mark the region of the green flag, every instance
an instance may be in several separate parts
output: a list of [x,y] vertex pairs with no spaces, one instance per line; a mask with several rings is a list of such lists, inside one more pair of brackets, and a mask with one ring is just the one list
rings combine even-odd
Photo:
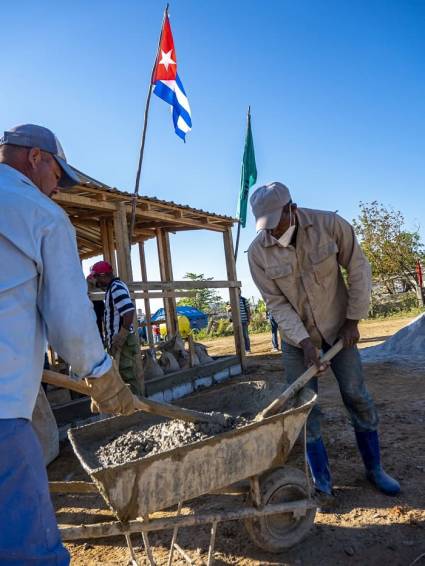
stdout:
[[257,177],[257,172],[253,140],[251,126],[251,117],[250,112],[248,109],[247,130],[242,164],[241,185],[238,205],[237,216],[241,226],[245,227],[246,223],[249,189],[256,183]]

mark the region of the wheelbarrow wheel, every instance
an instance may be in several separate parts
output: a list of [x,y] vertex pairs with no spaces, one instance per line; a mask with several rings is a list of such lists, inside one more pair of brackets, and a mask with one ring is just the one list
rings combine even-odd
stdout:
[[[279,553],[297,544],[306,536],[313,524],[316,512],[315,508],[307,509],[304,515],[296,515],[292,513],[286,513],[245,520],[245,526],[253,542],[259,547],[270,552]],[[287,503],[309,498],[308,484],[304,473],[297,469],[289,467],[282,467],[274,470],[262,478],[260,486],[263,505],[281,503]]]

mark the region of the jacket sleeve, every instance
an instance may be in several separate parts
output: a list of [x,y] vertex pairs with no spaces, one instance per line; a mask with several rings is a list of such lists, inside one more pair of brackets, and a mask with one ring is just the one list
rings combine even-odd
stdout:
[[335,214],[334,235],[338,248],[338,263],[347,270],[348,280],[348,301],[346,318],[354,320],[359,320],[368,317],[371,289],[371,270],[370,265],[361,248],[354,233],[353,227],[345,220],[339,216]]
[[72,367],[72,371],[79,377],[91,376],[98,377],[107,372],[111,366],[111,359],[105,352],[98,330],[93,306],[88,297],[87,286],[81,267],[77,248],[74,229],[65,214],[63,218],[57,217],[44,229],[40,253],[42,258],[37,305],[46,327],[48,341],[57,353]]
[[296,344],[309,337],[309,335],[301,319],[280,289],[272,279],[267,277],[264,269],[255,258],[252,250],[249,250],[248,257],[249,265],[252,277],[262,296],[266,304],[268,310],[274,318],[283,334],[291,341]]

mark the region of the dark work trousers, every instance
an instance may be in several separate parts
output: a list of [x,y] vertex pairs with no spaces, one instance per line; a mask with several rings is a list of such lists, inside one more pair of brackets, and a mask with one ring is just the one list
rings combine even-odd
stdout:
[[[376,431],[378,423],[378,415],[373,401],[365,385],[362,364],[358,350],[355,346],[350,348],[344,348],[331,360],[331,368],[338,383],[343,402],[355,430],[361,432]],[[282,346],[284,371],[286,379],[289,385],[299,377],[306,369],[304,362],[303,350],[283,342]],[[317,402],[311,412],[307,422],[307,441],[313,441],[321,438],[321,420],[322,412]],[[313,378],[306,387],[313,389],[317,393],[318,391],[318,378]],[[324,345],[323,350],[325,352],[330,349],[330,345]]]
[[248,327],[248,323],[246,323],[242,322],[242,329],[244,340],[245,346],[245,350],[249,353],[251,349],[250,344],[250,340]]
[[272,316],[270,319],[271,330],[272,336],[272,345],[274,349],[279,349],[278,327],[277,323],[273,317]]

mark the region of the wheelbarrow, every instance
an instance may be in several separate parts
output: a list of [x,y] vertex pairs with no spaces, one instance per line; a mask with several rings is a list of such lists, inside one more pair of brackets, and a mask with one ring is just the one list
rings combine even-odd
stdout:
[[[155,564],[148,536],[149,531],[173,530],[169,561],[170,565],[175,549],[190,563],[189,557],[176,541],[179,528],[211,524],[211,537],[208,555],[208,564],[212,564],[217,526],[222,521],[243,520],[251,538],[257,546],[270,552],[281,552],[301,541],[314,523],[316,506],[311,497],[308,479],[305,472],[285,465],[291,451],[316,400],[316,394],[307,389],[301,392],[291,408],[283,412],[206,439],[119,465],[102,466],[96,458],[95,451],[107,438],[115,437],[144,421],[148,427],[165,419],[137,414],[123,417],[115,417],[70,430],[69,437],[74,451],[82,465],[94,482],[82,487],[82,491],[98,490],[118,520],[111,522],[77,526],[65,526],[60,529],[63,540],[69,541],[125,535],[133,561],[137,564],[130,537],[131,533],[142,533],[149,564]],[[207,495],[223,493],[232,496],[232,506],[223,510],[181,515],[182,503]],[[238,393],[241,387],[255,387],[255,381],[225,386],[236,390],[228,397],[238,400],[244,398]],[[157,512],[177,507],[173,514],[166,517],[152,516]]]

